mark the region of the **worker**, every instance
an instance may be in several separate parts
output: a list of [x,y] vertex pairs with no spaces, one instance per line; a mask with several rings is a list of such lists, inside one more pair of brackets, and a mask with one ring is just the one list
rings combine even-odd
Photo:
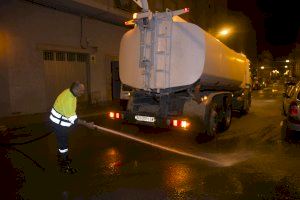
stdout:
[[68,155],[69,150],[68,147],[68,139],[71,128],[72,127],[77,124],[79,125],[83,125],[89,128],[93,128],[95,123],[91,122],[89,123],[85,121],[78,118],[76,114],[77,97],[79,97],[84,94],[85,88],[83,84],[79,82],[73,82],[70,88],[66,89],[61,93],[59,95],[56,99],[53,107],[51,110],[50,119],[52,123],[53,127],[57,140],[58,146],[58,150],[57,154],[58,158],[58,164],[62,172],[74,174],[77,170],[70,166],[71,160]]

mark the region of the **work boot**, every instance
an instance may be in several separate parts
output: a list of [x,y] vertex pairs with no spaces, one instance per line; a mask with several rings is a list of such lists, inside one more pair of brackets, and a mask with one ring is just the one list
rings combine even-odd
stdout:
[[70,163],[68,161],[64,161],[59,164],[60,170],[60,172],[67,174],[75,174],[77,171],[78,170],[70,166]]
[[69,165],[67,165],[64,170],[64,173],[69,174],[75,174],[78,170],[77,169],[72,167]]
[[59,153],[58,155],[57,153],[57,160],[59,168],[59,171],[63,173],[72,174],[76,173],[78,171],[70,166],[72,159],[69,158],[69,157]]

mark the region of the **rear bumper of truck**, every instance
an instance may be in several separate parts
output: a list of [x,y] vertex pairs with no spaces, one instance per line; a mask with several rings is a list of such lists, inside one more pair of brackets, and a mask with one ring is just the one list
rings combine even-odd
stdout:
[[153,127],[170,129],[188,131],[188,132],[197,131],[197,132],[202,129],[203,129],[204,125],[199,120],[199,118],[195,118],[179,117],[170,116],[166,117],[160,117],[152,115],[148,113],[136,113],[125,111],[122,111],[118,112],[112,112],[107,114],[110,119],[119,120],[126,123],[134,124]]

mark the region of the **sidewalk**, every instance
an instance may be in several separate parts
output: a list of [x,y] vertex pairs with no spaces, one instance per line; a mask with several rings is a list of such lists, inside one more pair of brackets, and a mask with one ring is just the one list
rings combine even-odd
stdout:
[[[0,134],[7,127],[18,127],[27,125],[47,122],[49,118],[49,114],[48,112],[46,113],[40,113],[24,115],[20,115],[14,116],[4,117],[0,118]],[[102,102],[101,104],[86,105],[84,106],[79,106],[77,109],[77,114],[80,118],[84,118],[103,114],[107,113],[109,110],[114,109],[121,109],[120,104],[119,106],[119,101],[110,101],[106,102]]]

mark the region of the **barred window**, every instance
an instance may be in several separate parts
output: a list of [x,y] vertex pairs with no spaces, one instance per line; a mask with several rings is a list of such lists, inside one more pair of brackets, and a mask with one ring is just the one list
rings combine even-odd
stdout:
[[54,61],[60,61],[81,62],[87,62],[88,58],[88,54],[84,53],[67,52],[59,51],[43,51],[43,59],[45,60]]
[[54,60],[54,53],[50,51],[44,51],[43,54],[43,59],[46,60]]
[[67,61],[75,61],[76,59],[76,54],[74,53],[67,53]]
[[65,52],[56,52],[56,61],[65,61]]
[[77,53],[77,61],[80,62],[86,62],[87,60],[87,54],[79,53]]

